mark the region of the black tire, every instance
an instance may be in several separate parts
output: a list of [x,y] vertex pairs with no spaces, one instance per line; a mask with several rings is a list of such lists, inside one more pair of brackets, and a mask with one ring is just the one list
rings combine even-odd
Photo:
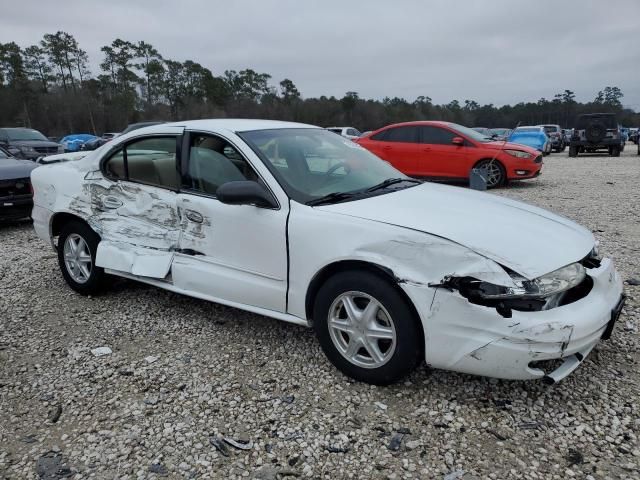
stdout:
[[496,180],[489,181],[489,177],[487,180],[487,189],[498,188],[507,184],[507,180],[506,171],[504,167],[501,162],[496,160],[490,159],[486,159],[478,162],[473,168],[487,167],[490,165],[497,169],[493,173],[498,176]]
[[616,146],[612,146],[614,147],[610,147],[609,152],[609,156],[614,157],[619,157],[620,155],[620,147]]
[[606,125],[599,121],[593,121],[588,124],[585,130],[585,136],[588,141],[594,143],[598,143],[606,137],[607,130]]
[[569,149],[569,157],[577,157],[579,152],[578,151],[578,147],[576,146],[570,146]]
[[[377,385],[386,385],[396,382],[414,370],[423,357],[423,345],[424,341],[418,318],[410,304],[387,279],[380,275],[361,270],[340,273],[328,279],[320,289],[315,300],[313,314],[315,332],[323,351],[333,365],[346,375],[359,381]],[[329,316],[332,311],[347,312],[343,307],[332,310],[332,306],[341,296],[349,292],[358,292],[368,295],[374,299],[388,312],[390,324],[395,328],[395,348],[387,350],[388,357],[385,363],[377,367],[363,367],[347,359],[338,349],[332,338],[329,325]],[[366,358],[367,352],[366,347],[362,346],[355,353]],[[350,333],[339,333],[344,337],[352,341]]]
[[[105,275],[103,268],[95,267],[95,261],[97,248],[100,238],[87,224],[79,221],[71,221],[62,227],[58,240],[58,245],[57,249],[59,265],[63,276],[68,285],[74,290],[81,294],[86,295],[97,293],[102,288]],[[80,237],[87,245],[91,258],[90,274],[85,282],[80,282],[74,279],[65,261],[65,243],[71,235]]]

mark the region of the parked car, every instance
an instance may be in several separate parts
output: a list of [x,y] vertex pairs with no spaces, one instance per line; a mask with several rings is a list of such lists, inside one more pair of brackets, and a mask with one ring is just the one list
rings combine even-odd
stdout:
[[123,135],[135,130],[146,127],[161,124],[166,122],[160,121],[148,121],[146,122],[142,122],[129,124],[119,135]]
[[565,146],[567,146],[570,144],[570,140],[572,135],[573,129],[564,129],[562,130]]
[[325,129],[349,139],[352,140],[356,139],[362,136],[362,133],[356,129],[352,127],[329,127]]
[[521,126],[512,131],[509,137],[509,142],[522,145],[526,145],[539,151],[545,156],[550,154],[552,149],[551,143],[543,128],[539,126]]
[[579,153],[587,152],[591,153],[599,150],[606,149],[610,156],[619,156],[621,151],[621,144],[622,138],[618,126],[615,113],[595,113],[593,114],[583,114],[578,116],[571,140],[570,144],[569,153],[569,157],[577,157]]
[[548,124],[544,125],[538,125],[543,128],[551,144],[552,149],[558,152],[563,152],[566,147],[562,130],[560,126],[556,124]]
[[33,161],[15,158],[4,148],[0,147],[0,221],[14,220],[29,217],[33,206],[33,196],[31,186],[30,174],[38,166]]
[[60,142],[63,146],[65,152],[73,152],[81,150],[84,144],[90,141],[98,139],[99,137],[89,134],[71,134],[62,138]]
[[511,133],[513,129],[505,128],[491,128],[490,131],[491,135],[489,135],[497,141],[506,141]]
[[491,138],[493,137],[493,133],[491,129],[484,127],[472,127],[473,130],[489,138]]
[[629,129],[625,128],[620,125],[618,125],[618,129],[620,133],[620,152],[624,151],[624,149],[628,140],[629,136]]
[[640,132],[638,128],[630,128],[629,131],[629,140],[633,142],[636,146],[639,142]]
[[96,137],[96,138],[87,142],[86,142],[82,145],[80,150],[94,150],[109,142],[111,140],[100,137]]
[[367,137],[356,140],[358,144],[385,160],[404,173],[411,176],[449,180],[468,180],[472,169],[481,166],[488,168],[487,187],[492,188],[503,185],[510,180],[535,178],[540,174],[542,166],[542,158],[536,151],[524,146],[496,141],[474,130],[454,123],[435,121],[419,121],[391,125],[376,131]]
[[17,158],[34,160],[41,156],[63,152],[63,146],[55,142],[51,141],[41,133],[39,131],[27,128],[0,128],[0,147],[4,147],[10,154]]
[[117,132],[106,132],[100,137],[108,141],[111,140],[121,134]]
[[56,248],[62,275],[70,287],[83,294],[97,293],[111,274],[313,328],[324,352],[337,368],[357,380],[386,385],[403,377],[423,359],[432,367],[503,378],[560,380],[574,370],[601,339],[609,336],[622,307],[622,281],[611,260],[598,258],[593,233],[569,220],[536,207],[483,192],[418,181],[408,177],[358,145],[320,128],[288,122],[218,119],[158,125],[118,137],[106,148],[91,152],[78,161],[42,166],[33,171],[35,232]]

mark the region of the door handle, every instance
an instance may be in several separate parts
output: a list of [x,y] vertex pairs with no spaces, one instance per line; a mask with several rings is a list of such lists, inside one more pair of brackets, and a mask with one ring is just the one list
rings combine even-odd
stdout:
[[424,146],[423,151],[427,152],[431,151],[431,148],[429,147],[425,147]]
[[383,146],[383,149],[386,150],[390,150],[391,148],[391,146]]
[[195,223],[203,223],[203,217],[200,213],[193,210],[186,209],[185,212],[186,218]]
[[102,198],[102,206],[108,209],[116,209],[122,206],[123,202],[118,198],[114,196],[106,196]]

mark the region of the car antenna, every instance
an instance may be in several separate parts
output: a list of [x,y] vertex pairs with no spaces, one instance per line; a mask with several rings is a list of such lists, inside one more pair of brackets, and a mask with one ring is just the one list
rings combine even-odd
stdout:
[[[493,157],[488,163],[488,165],[492,165],[495,161],[498,155],[503,151],[506,144],[508,140],[508,137],[505,137],[500,148],[496,152]],[[471,188],[486,190],[487,180],[487,171],[485,167],[484,169],[485,172],[483,176],[480,169],[479,170],[478,175],[482,180],[484,184],[483,188],[478,188],[474,187],[474,182],[472,183]],[[519,121],[515,127],[512,131],[513,131],[519,127],[522,121]],[[472,170],[476,170],[475,168]]]
[[[499,154],[503,151],[506,144],[508,140],[508,137],[505,137],[500,148],[491,160],[490,163],[494,162]],[[521,122],[520,120],[516,125],[514,129],[512,129],[512,132],[520,126]]]

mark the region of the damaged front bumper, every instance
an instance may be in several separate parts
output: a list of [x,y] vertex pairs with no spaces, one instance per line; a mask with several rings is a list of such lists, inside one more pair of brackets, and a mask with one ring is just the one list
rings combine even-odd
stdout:
[[610,259],[603,259],[599,267],[586,270],[593,283],[592,288],[586,296],[572,303],[542,311],[513,311],[510,319],[498,314],[495,308],[473,304],[457,292],[439,288],[434,290],[414,285],[402,286],[418,307],[424,325],[426,361],[430,366],[479,375],[508,379],[544,379],[550,383],[560,380],[571,373],[591,351],[615,321],[623,304],[622,281]]

